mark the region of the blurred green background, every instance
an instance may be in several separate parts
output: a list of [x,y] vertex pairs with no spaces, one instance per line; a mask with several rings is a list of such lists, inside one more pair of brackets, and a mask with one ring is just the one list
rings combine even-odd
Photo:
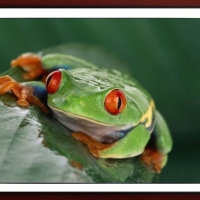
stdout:
[[167,165],[163,171],[161,177],[161,182],[172,183],[192,183],[200,182],[200,119],[199,115],[200,109],[200,41],[200,19],[0,19],[0,54],[1,62],[0,73],[9,69],[11,60],[20,54],[26,52],[36,52],[53,45],[57,45],[68,42],[76,42],[99,45],[116,54],[119,59],[128,64],[132,75],[151,93],[155,100],[157,107],[163,115],[168,123],[173,136],[174,144],[173,150],[169,155],[169,160]]

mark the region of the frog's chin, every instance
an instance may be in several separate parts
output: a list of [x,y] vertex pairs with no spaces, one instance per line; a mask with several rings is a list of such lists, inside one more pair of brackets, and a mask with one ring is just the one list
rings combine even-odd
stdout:
[[85,133],[93,138],[98,141],[101,142],[111,143],[121,138],[118,137],[125,135],[130,129],[134,128],[130,125],[118,126],[106,124],[93,120],[79,116],[69,113],[58,110],[54,108],[53,107],[52,111],[55,118],[62,124],[66,127],[75,132],[80,132]]

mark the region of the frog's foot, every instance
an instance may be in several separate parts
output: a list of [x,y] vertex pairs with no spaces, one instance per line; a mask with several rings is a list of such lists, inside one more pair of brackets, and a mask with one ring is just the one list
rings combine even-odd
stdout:
[[165,155],[159,152],[154,149],[147,148],[149,149],[144,149],[146,150],[142,153],[141,157],[140,157],[143,162],[149,166],[152,170],[153,171],[157,173],[160,173],[166,162],[167,156],[168,155]]
[[69,164],[73,167],[78,169],[81,170],[83,169],[83,164],[80,163],[74,160],[70,160],[72,161],[69,161]]
[[8,76],[3,76],[1,77],[0,78],[0,95],[4,94],[10,91],[12,91],[18,99],[18,101],[16,102],[19,106],[27,108],[28,106],[29,108],[29,103],[34,104],[41,108],[45,113],[49,113],[49,111],[46,107],[37,97],[33,95],[33,88],[19,83],[15,81],[15,80]]
[[103,151],[104,149],[108,148],[113,145],[111,144],[107,144],[99,142],[88,135],[84,133],[78,132],[73,132],[72,135],[73,137],[82,142],[86,144],[88,147],[90,151],[94,156],[99,157],[99,152]]
[[12,67],[16,67],[17,66],[22,68],[22,69],[27,72],[23,74],[23,78],[27,80],[32,80],[41,75],[44,73],[44,69],[42,67],[41,57],[39,55],[31,53],[26,53],[19,56],[14,60],[11,61],[11,65]]

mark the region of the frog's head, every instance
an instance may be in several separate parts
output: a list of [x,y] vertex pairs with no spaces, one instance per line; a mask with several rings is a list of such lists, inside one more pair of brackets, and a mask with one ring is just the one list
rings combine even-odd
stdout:
[[[141,110],[141,106],[138,106],[125,92],[124,88],[120,88],[112,85],[113,84],[104,84],[97,82],[88,73],[87,77],[74,76],[65,70],[58,70],[49,75],[46,82],[46,86],[48,93],[48,104],[51,108],[54,114],[60,122],[73,131],[86,133],[91,137],[100,142],[110,143],[119,140],[130,132],[135,127],[147,119],[143,117],[145,113]],[[144,133],[142,137],[147,139],[140,141],[144,144],[137,144],[145,146],[149,138],[149,134]]]

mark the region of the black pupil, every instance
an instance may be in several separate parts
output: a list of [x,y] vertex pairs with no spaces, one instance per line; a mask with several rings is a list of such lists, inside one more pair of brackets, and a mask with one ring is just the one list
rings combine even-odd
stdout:
[[121,99],[119,96],[118,101],[117,109],[119,110],[121,106],[121,102],[122,104]]
[[51,76],[50,75],[46,81],[46,86],[48,86],[51,79],[52,79],[53,73]]

